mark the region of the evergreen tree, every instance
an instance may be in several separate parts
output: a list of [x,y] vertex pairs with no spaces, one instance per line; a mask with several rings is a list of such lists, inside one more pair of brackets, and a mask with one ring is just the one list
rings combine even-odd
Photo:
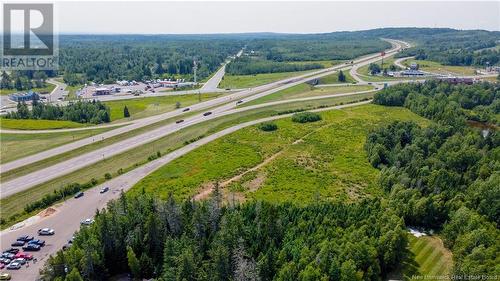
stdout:
[[140,263],[131,247],[127,247],[127,255],[128,265],[130,270],[132,274],[135,279],[140,279],[141,275],[141,267]]
[[123,111],[124,113],[123,114],[125,118],[131,117],[130,116],[130,114],[127,106],[125,104]]
[[346,78],[343,72],[342,71],[341,69],[338,74],[338,81],[341,82],[345,82],[346,80]]

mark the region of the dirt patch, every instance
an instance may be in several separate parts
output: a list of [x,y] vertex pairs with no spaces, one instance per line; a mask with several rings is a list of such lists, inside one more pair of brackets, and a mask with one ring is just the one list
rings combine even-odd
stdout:
[[39,216],[42,218],[47,217],[57,212],[57,209],[53,208],[54,207],[50,207],[40,212],[38,215]]
[[259,173],[254,179],[248,182],[244,185],[250,192],[254,192],[260,188],[264,182],[266,178],[266,175],[263,173]]
[[200,191],[191,199],[194,201],[205,199],[213,192],[215,186],[214,183],[206,183],[201,186]]

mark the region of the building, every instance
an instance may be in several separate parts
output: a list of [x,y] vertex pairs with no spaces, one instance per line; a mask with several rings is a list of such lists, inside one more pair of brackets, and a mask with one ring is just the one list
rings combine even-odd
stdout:
[[94,96],[99,95],[109,95],[111,94],[111,90],[107,88],[103,87],[99,88],[96,88],[94,94],[93,94]]
[[421,71],[417,70],[409,69],[407,70],[401,71],[400,74],[402,76],[421,76],[425,75],[425,73]]
[[417,63],[411,63],[410,68],[410,70],[418,70],[418,68],[419,68]]
[[34,92],[30,91],[26,93],[16,93],[9,96],[9,99],[15,102],[26,101],[39,100],[40,98],[38,94]]

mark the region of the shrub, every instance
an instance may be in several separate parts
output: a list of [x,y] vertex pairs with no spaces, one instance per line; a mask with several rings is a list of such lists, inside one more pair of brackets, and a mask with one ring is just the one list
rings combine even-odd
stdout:
[[300,113],[297,113],[292,116],[292,120],[293,122],[302,123],[314,122],[318,121],[322,119],[320,115],[316,113],[308,112],[304,112]]
[[112,179],[112,175],[109,173],[105,173],[104,177],[105,177],[106,180],[108,180]]
[[275,123],[269,122],[265,122],[258,125],[259,129],[261,129],[263,131],[274,131],[278,129],[278,127]]

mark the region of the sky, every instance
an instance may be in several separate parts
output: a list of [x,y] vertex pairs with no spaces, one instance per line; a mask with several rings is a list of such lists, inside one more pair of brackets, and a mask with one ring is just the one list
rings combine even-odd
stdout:
[[447,27],[459,29],[473,29],[500,30],[500,0],[487,2],[472,1],[468,2],[448,1],[444,2],[416,1],[395,1],[385,2],[377,1],[361,2],[357,1],[341,2],[290,2],[286,1],[270,2],[250,2],[236,1],[212,2],[208,1],[198,2],[193,1],[173,2],[126,2],[122,1],[102,2],[93,1],[79,2],[56,2],[56,24],[60,33],[125,34],[125,33],[146,34],[188,34],[266,32],[293,33],[315,33],[372,29],[382,27]]

